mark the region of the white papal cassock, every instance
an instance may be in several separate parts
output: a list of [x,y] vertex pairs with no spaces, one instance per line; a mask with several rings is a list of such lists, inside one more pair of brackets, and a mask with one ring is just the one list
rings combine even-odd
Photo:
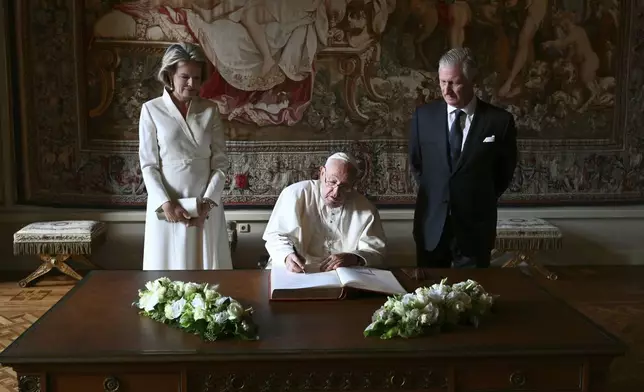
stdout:
[[366,265],[377,266],[384,262],[386,247],[386,240],[377,209],[366,197],[358,193],[352,194],[341,207],[333,208],[326,206],[324,202],[321,180],[307,180],[290,185],[282,191],[277,201],[263,235],[270,258],[267,268],[285,267],[285,258],[296,249],[299,255],[306,259],[307,264],[317,264],[333,253],[354,253],[365,261]]
[[[185,121],[168,93],[165,89],[162,96],[144,103],[141,110],[139,129],[139,154],[142,173],[148,194],[146,216],[143,270],[232,269],[232,263],[221,196],[225,183],[224,171],[228,165],[225,149],[225,138],[223,126],[217,107],[213,102],[196,97],[192,99]],[[211,211],[203,227],[187,227],[181,223],[171,223],[158,219],[155,212],[166,201],[192,197],[207,198],[218,204]]]

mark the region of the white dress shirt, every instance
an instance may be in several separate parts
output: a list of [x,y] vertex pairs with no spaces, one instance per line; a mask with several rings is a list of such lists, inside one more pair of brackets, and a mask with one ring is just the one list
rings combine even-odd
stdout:
[[[466,106],[461,109],[466,115],[465,120],[465,124],[466,125],[462,126],[463,134],[461,150],[463,149],[466,140],[468,135],[470,126],[472,122],[476,108],[477,100],[476,95]],[[448,124],[448,130],[451,130],[452,125],[456,117],[456,111],[459,109],[448,104],[447,106]],[[462,121],[460,125],[463,125]],[[463,121],[463,118],[460,119]]]

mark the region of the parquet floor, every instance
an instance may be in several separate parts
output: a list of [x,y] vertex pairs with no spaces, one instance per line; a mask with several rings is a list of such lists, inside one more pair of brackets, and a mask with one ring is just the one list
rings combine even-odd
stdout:
[[[629,345],[629,351],[625,357],[615,360],[612,367],[609,392],[644,392],[644,266],[620,266],[614,267],[594,266],[592,267],[566,267],[552,268],[560,277],[558,281],[550,281],[537,277],[551,292],[563,298],[597,323],[619,337]],[[72,286],[68,281],[52,278],[32,288],[22,289],[15,283],[19,277],[11,281],[0,282],[0,351],[7,346],[70,290]],[[0,368],[0,392],[17,392],[15,373],[9,368]]]
[[[0,282],[0,351],[5,348],[50,308],[73,287],[68,280],[56,279],[52,278],[34,287],[23,289],[16,284],[17,280],[9,282]],[[17,382],[15,373],[10,368],[0,367],[0,392],[17,392]]]

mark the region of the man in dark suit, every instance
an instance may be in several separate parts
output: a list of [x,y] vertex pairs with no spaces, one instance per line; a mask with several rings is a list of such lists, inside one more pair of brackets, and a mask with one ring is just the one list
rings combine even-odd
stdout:
[[443,99],[418,107],[412,117],[409,150],[410,167],[419,186],[415,210],[413,233],[416,244],[418,266],[442,268],[477,267],[482,268],[489,267],[491,251],[495,243],[497,216],[497,201],[511,183],[517,160],[516,129],[514,119],[509,112],[478,99],[474,92],[474,82],[477,71],[477,66],[470,50],[465,48],[455,48],[443,55],[439,62],[439,81]]

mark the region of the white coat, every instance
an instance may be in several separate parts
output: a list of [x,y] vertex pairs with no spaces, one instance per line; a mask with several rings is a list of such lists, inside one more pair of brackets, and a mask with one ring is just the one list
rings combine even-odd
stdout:
[[[163,95],[144,103],[141,110],[139,128],[139,155],[143,179],[148,193],[144,243],[143,270],[167,270],[232,269],[232,263],[221,196],[225,185],[225,170],[228,165],[225,149],[225,138],[223,125],[217,107],[213,102],[196,97],[192,100],[185,120],[165,89]],[[157,218],[155,211],[167,201],[190,197],[207,198],[218,204],[210,212],[203,228],[186,226],[181,223],[171,223]]]

